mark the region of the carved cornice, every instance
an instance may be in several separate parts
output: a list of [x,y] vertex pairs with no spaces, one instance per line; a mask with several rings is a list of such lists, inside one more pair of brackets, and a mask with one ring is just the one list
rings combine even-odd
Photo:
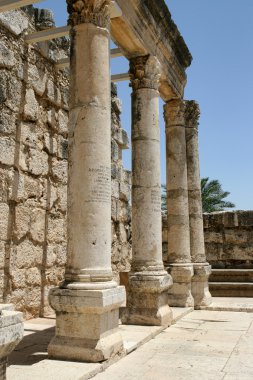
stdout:
[[130,72],[129,70],[131,85],[134,91],[143,88],[148,88],[158,90],[161,73],[161,69],[160,64],[156,57],[152,56],[140,56],[130,60]]
[[67,0],[69,17],[68,24],[73,26],[85,23],[91,23],[97,26],[109,29],[110,21],[110,0]]
[[185,119],[186,127],[194,128],[198,128],[199,122],[200,113],[200,109],[199,104],[195,101],[191,100],[193,101],[185,101]]
[[166,127],[173,126],[185,126],[185,115],[186,107],[185,102],[181,99],[174,99],[167,102],[164,106],[164,116]]

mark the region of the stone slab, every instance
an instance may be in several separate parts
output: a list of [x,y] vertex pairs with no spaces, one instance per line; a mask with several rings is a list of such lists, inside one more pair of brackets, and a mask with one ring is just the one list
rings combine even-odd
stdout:
[[174,324],[179,320],[183,318],[185,316],[190,313],[194,310],[194,307],[171,307],[172,312],[173,316],[172,324]]
[[208,306],[200,307],[201,310],[218,311],[227,311],[240,312],[244,312],[253,313],[253,298],[244,297],[214,297],[212,298],[213,302]]

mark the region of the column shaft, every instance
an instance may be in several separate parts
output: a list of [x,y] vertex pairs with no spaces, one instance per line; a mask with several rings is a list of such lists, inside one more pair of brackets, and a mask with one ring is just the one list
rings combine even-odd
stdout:
[[189,219],[187,176],[186,145],[185,136],[185,103],[181,100],[172,100],[166,104],[164,108],[165,112],[166,134],[166,148],[167,170],[167,200],[168,222],[168,254],[167,263],[169,272],[172,276],[173,280],[173,286],[169,292],[169,304],[172,306],[193,306],[193,298],[191,294],[191,278],[193,274],[193,268],[191,263],[190,244]]
[[192,293],[194,300],[195,308],[202,306],[208,306],[211,302],[211,297],[208,285],[208,278],[211,272],[211,268],[206,261],[203,224],[203,223],[201,188],[199,159],[198,132],[198,121],[200,113],[198,104],[193,101],[186,101],[186,140],[187,162],[188,189],[189,209],[190,233],[191,256],[194,269],[194,275],[192,279]]
[[[160,74],[158,61],[153,57],[140,57],[131,61],[130,69],[131,81],[133,89],[132,98],[132,252],[133,256],[132,265],[127,292],[127,306],[122,315],[123,322],[131,324],[164,325],[171,324],[171,312],[168,306],[168,289],[171,285],[171,279],[164,269],[162,258],[161,209],[160,149],[159,110],[159,96],[158,87]],[[140,72],[144,75],[139,78]]]
[[69,153],[68,184],[68,214],[67,225],[68,239],[67,260],[65,280],[61,287],[51,290],[49,297],[51,306],[56,312],[56,335],[49,345],[48,350],[50,356],[59,359],[97,362],[107,359],[122,350],[122,339],[117,329],[118,325],[119,307],[125,299],[124,289],[112,281],[111,258],[111,114],[110,81],[110,55],[109,50],[110,38],[109,23],[110,25],[109,0],[68,0],[69,22],[71,26],[70,83]]

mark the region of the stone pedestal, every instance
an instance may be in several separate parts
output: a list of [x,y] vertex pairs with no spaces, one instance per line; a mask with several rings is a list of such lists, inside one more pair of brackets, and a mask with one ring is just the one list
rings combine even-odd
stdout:
[[188,191],[189,214],[191,258],[194,269],[194,275],[192,279],[192,294],[194,298],[195,309],[201,306],[207,306],[212,302],[210,291],[209,293],[208,279],[212,269],[206,261],[204,238],[203,219],[202,207],[201,190],[200,170],[199,163],[198,129],[198,121],[200,113],[199,106],[195,101],[185,101],[186,112],[186,141],[187,163]]
[[23,321],[21,312],[16,312],[10,309],[10,307],[5,308],[4,305],[0,305],[0,380],[6,380],[6,372],[7,360],[8,356],[16,347],[23,337],[24,332]]
[[57,288],[52,291],[50,297],[50,302],[51,306],[56,312],[56,335],[51,342],[48,348],[49,357],[78,361],[99,362],[108,359],[123,350],[122,342],[122,338],[118,330],[119,312],[119,308],[125,298],[123,287],[117,287],[113,289],[101,290],[74,290]]
[[155,325],[169,325],[171,321],[171,312],[169,308],[167,291],[171,285],[171,278],[164,269],[162,258],[161,213],[160,148],[159,109],[159,94],[158,90],[160,74],[160,65],[155,57],[146,56],[133,59],[130,63],[130,69],[131,85],[133,89],[132,98],[132,253],[133,257],[131,271],[127,288],[127,306],[122,312],[121,318],[123,323],[128,324]]
[[70,83],[69,147],[67,215],[67,262],[64,282],[59,288],[51,291],[49,297],[50,304],[56,312],[56,336],[50,344],[48,350],[50,357],[68,360],[76,360],[94,362],[105,360],[121,351],[123,347],[122,339],[117,331],[119,306],[125,301],[125,290],[112,281],[111,256],[111,106],[110,57],[110,0],[88,0],[68,0],[69,22],[71,26]]
[[185,103],[181,100],[171,100],[164,107],[164,111],[166,130],[166,148],[167,170],[167,199],[168,221],[168,254],[166,266],[173,279],[173,286],[169,291],[169,305],[172,306],[184,307],[193,306],[194,302],[191,292],[191,280],[193,273],[193,267],[191,263],[190,243],[189,220],[188,194],[187,177],[186,145],[185,134]]

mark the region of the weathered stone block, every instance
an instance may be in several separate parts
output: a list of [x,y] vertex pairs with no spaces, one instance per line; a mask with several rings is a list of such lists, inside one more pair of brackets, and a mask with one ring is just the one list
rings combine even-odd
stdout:
[[68,140],[61,136],[59,136],[58,139],[58,147],[57,154],[59,158],[63,159],[67,159],[68,157]]
[[9,216],[9,207],[8,205],[4,203],[0,203],[0,216],[1,214],[0,221],[0,240],[6,240],[8,237]]
[[28,171],[35,175],[46,175],[48,172],[48,156],[46,152],[38,150],[38,149],[29,148],[27,156],[27,161]]
[[28,19],[20,10],[12,10],[10,11],[4,12],[0,14],[0,24],[2,25],[12,33],[17,36],[18,36],[25,31],[28,27],[29,26]]
[[51,155],[56,155],[58,151],[58,148],[57,139],[50,134],[49,133],[45,133],[44,136],[44,146],[46,151]]
[[41,246],[35,245],[30,241],[28,240],[23,240],[16,248],[12,248],[11,253],[11,267],[13,268],[17,268],[21,269],[23,268],[27,268],[27,269],[32,267],[41,266],[42,262],[43,254],[43,249]]
[[53,159],[52,162],[52,174],[55,180],[64,183],[62,184],[67,184],[68,172],[68,165],[67,161],[57,160],[58,159]]
[[[8,69],[12,68],[15,64],[16,60],[13,52],[5,42],[1,41],[0,42],[0,68],[8,68]],[[0,14],[2,17],[3,15],[3,13]]]
[[4,241],[0,241],[0,270],[2,270],[4,268],[5,264],[5,243]]
[[58,186],[57,190],[58,200],[58,206],[62,212],[66,212],[67,208],[67,186]]
[[117,142],[121,149],[128,149],[129,147],[129,141],[128,136],[126,131],[121,128],[119,128],[119,129],[115,131],[114,136],[113,136],[116,142]]
[[27,271],[26,269],[26,284],[29,286],[40,286],[41,284],[41,272],[39,268],[35,267],[31,268],[30,267]]
[[61,106],[61,93],[59,89],[51,79],[48,79],[47,86],[47,91],[46,93],[48,100],[54,104],[59,107]]
[[15,141],[9,138],[1,137],[0,138],[0,163],[4,165],[8,165],[9,166],[14,165],[15,149]]
[[31,84],[34,90],[38,95],[42,96],[44,93],[46,88],[47,78],[47,74],[45,70],[45,69],[38,68],[36,65],[29,65],[28,68],[28,83]]
[[[17,115],[6,107],[3,106],[1,110],[0,119],[0,133],[5,134],[12,135],[10,134],[14,135],[16,131],[16,123]],[[3,100],[4,96],[4,95],[1,88],[0,89],[0,102]]]
[[11,271],[11,283],[14,290],[17,289],[18,289],[26,288],[26,269],[19,269]]
[[43,136],[43,132],[36,124],[32,123],[21,123],[21,127],[20,140],[23,144],[32,148],[38,148],[42,149],[43,145],[42,142]]
[[38,119],[39,111],[39,106],[35,96],[34,90],[30,88],[26,92],[25,99],[24,112],[24,116],[25,120],[35,121]]
[[55,214],[49,214],[48,219],[48,229],[47,238],[49,243],[60,243],[66,240],[66,221],[64,217],[59,213]]
[[62,110],[59,110],[58,115],[58,129],[59,133],[66,134],[68,133],[68,113]]

